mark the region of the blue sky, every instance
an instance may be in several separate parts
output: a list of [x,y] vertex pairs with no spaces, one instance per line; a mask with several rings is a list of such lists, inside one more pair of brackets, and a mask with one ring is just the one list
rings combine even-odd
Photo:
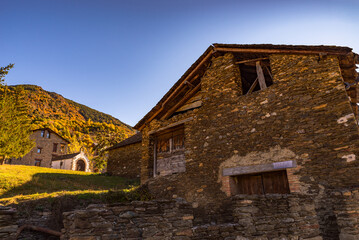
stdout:
[[21,84],[33,84],[38,85],[49,91],[57,92],[65,97],[111,115],[131,125],[135,125],[159,100],[211,43],[232,43],[255,44],[267,43],[278,44],[334,45],[349,46],[359,53],[359,21],[357,16],[359,11],[359,0],[349,0],[253,1],[172,0],[130,0],[126,1],[116,0],[50,0],[0,0],[0,21],[2,25],[0,35],[0,67],[15,62],[15,68],[11,70],[6,80],[8,85]]

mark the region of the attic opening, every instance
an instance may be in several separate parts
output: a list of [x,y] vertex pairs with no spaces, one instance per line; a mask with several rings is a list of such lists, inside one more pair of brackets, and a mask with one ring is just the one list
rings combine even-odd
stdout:
[[273,84],[272,74],[271,72],[270,63],[268,58],[257,58],[253,59],[249,59],[243,60],[236,62],[239,66],[241,75],[241,85],[243,94],[249,94],[253,92],[265,89]]

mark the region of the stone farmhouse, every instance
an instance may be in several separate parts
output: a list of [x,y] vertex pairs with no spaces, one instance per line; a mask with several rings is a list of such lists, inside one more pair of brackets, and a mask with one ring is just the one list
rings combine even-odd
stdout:
[[142,135],[139,131],[138,133],[134,135],[107,149],[108,151],[108,155],[107,172],[113,175],[118,175],[123,177],[132,178],[139,178],[141,169],[140,166],[141,162],[142,150]]
[[10,164],[14,164],[25,165],[46,167],[50,168],[51,166],[52,158],[58,156],[67,154],[68,147],[69,141],[56,133],[52,130],[48,128],[38,129],[34,130],[30,137],[32,139],[35,141],[36,145],[28,154],[21,158],[11,160]]
[[35,129],[29,138],[33,139],[35,142],[35,147],[27,154],[24,157],[16,159],[11,159],[7,161],[7,164],[24,165],[36,166],[52,168],[61,169],[75,170],[82,171],[90,171],[89,168],[90,165],[87,157],[82,151],[78,153],[71,154],[67,154],[69,141],[58,134],[49,128]]
[[233,208],[229,199],[238,194],[257,196],[268,196],[272,194],[309,196],[315,207],[315,213],[322,236],[337,236],[344,233],[345,226],[338,223],[342,216],[337,215],[337,207],[342,207],[351,220],[358,222],[357,217],[351,215],[346,206],[359,210],[359,203],[346,204],[344,198],[339,206],[333,192],[344,191],[349,196],[359,185],[359,167],[358,96],[356,64],[359,64],[359,57],[349,47],[322,46],[254,45],[212,44],[151,110],[134,127],[142,133],[141,183],[147,184],[149,189],[155,196],[168,198],[182,197],[209,216],[218,220],[215,214]]

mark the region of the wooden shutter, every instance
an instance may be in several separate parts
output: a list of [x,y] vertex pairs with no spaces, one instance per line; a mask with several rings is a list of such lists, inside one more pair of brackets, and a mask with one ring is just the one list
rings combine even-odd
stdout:
[[245,175],[241,176],[237,176],[236,182],[237,182],[238,189],[238,194],[251,194],[249,195],[256,194],[263,194],[262,178],[261,175]]
[[264,192],[267,193],[276,193],[283,194],[290,193],[288,181],[286,171],[278,171],[274,172],[270,172],[264,173],[262,174],[263,178]]
[[290,193],[288,180],[287,175],[285,170],[281,171],[269,172],[247,175],[243,175],[235,176],[234,179],[236,183],[236,187],[235,194],[250,194],[248,195],[257,194],[270,194],[274,193],[281,194],[286,194]]

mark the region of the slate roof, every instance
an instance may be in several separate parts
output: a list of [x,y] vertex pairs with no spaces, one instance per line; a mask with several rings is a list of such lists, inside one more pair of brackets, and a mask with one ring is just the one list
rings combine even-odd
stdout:
[[211,59],[206,56],[214,54],[219,50],[222,51],[231,51],[231,49],[264,50],[274,50],[282,51],[287,53],[299,51],[303,51],[304,54],[307,51],[313,51],[330,54],[346,54],[350,53],[352,49],[348,47],[332,46],[319,45],[315,46],[305,45],[284,45],[262,44],[223,44],[215,43],[210,45],[207,49],[191,66],[182,76],[170,89],[154,107],[133,127],[136,129],[141,130],[143,126],[156,112],[164,109],[163,103],[167,100],[176,89],[184,82],[185,78],[191,74],[195,71],[198,65],[203,61],[208,61]]
[[121,147],[122,147],[133,144],[138,143],[142,141],[142,134],[143,133],[139,132],[138,133],[124,140],[119,143],[112,146],[106,149],[106,150],[110,150],[115,149]]
[[79,152],[76,153],[68,154],[65,155],[53,156],[52,161],[57,161],[66,159],[70,159],[78,155],[79,154],[81,153]]

